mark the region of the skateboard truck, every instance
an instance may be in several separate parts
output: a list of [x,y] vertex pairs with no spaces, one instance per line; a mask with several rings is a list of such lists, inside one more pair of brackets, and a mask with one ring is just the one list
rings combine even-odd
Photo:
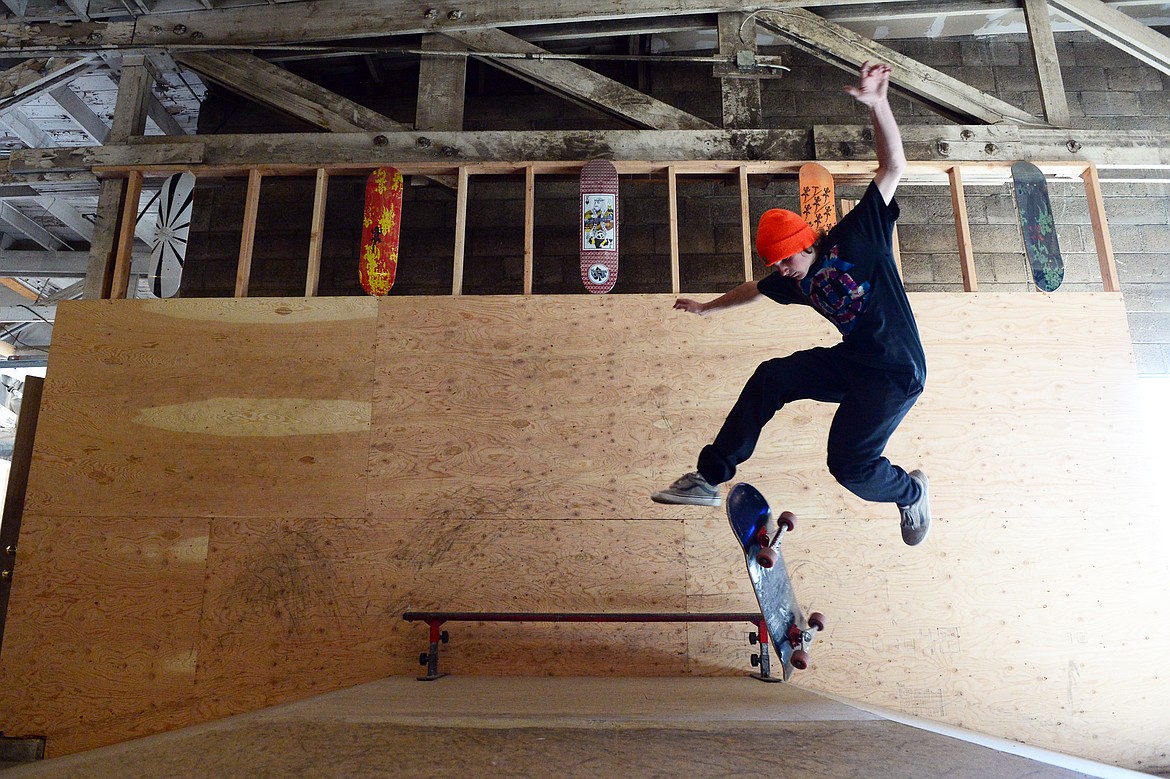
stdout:
[[789,511],[782,512],[778,518],[774,520],[769,510],[767,521],[761,525],[757,533],[757,539],[761,545],[756,557],[756,561],[762,568],[769,569],[773,567],[779,558],[776,550],[784,533],[794,530],[795,524],[795,515]]
[[[795,624],[790,626],[787,636],[788,643],[792,647],[791,662],[793,667],[798,670],[806,670],[810,663],[809,651],[816,633],[824,630],[826,619],[822,613],[814,612],[809,617],[808,622],[809,628],[803,630]],[[756,622],[757,632],[749,633],[749,643],[753,645],[760,644],[760,653],[750,655],[751,666],[760,668],[760,672],[751,674],[752,677],[767,682],[782,682],[782,678],[772,676],[770,672],[769,637],[766,621],[762,618]]]
[[755,623],[758,631],[749,633],[748,639],[750,644],[754,645],[758,644],[760,648],[759,653],[750,655],[751,666],[760,668],[759,673],[751,673],[752,677],[762,681],[774,683],[783,682],[783,678],[771,676],[770,665],[769,636],[766,622],[762,617]]
[[824,615],[818,612],[813,612],[808,619],[809,629],[801,630],[796,624],[790,626],[788,637],[789,643],[793,649],[791,660],[793,667],[799,670],[806,670],[809,666],[809,651],[816,632],[824,630],[825,620]]

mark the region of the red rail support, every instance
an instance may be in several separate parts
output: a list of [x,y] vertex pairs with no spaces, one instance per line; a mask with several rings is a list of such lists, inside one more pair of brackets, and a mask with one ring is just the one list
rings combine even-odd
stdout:
[[686,623],[747,622],[756,626],[756,632],[749,634],[749,642],[759,646],[759,653],[751,656],[751,663],[761,670],[752,677],[769,682],[778,682],[782,679],[770,675],[769,640],[767,626],[760,612],[712,613],[667,613],[611,612],[575,613],[553,612],[404,612],[404,621],[423,621],[429,626],[429,650],[419,656],[419,663],[427,668],[427,675],[416,677],[426,682],[448,675],[438,671],[439,643],[448,643],[450,634],[440,628],[448,621],[478,622],[628,622],[651,623],[680,622]]

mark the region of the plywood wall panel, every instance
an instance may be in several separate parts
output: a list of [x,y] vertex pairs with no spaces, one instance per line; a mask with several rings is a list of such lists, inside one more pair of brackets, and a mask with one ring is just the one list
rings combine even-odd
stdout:
[[[199,521],[208,537],[191,671],[190,721],[246,710],[396,673],[414,674],[426,631],[399,618],[406,608],[741,611],[752,607],[742,561],[719,510],[652,505],[647,495],[690,469],[759,361],[837,339],[826,323],[807,310],[761,304],[706,318],[671,310],[672,295],[285,301],[82,302],[61,308],[33,469],[34,515],[70,530],[95,516],[104,538],[142,548],[141,533]],[[1146,467],[1124,308],[1118,294],[1074,293],[1053,295],[913,294],[930,366],[926,392],[889,443],[890,459],[930,473],[936,527],[923,547],[903,546],[894,508],[860,502],[834,482],[823,463],[832,407],[801,401],[781,410],[739,474],[800,520],[784,547],[803,605],[826,612],[830,626],[799,684],[1006,737],[1138,768],[1158,759],[1170,705],[1160,666],[1170,647],[1165,527],[1148,487],[1163,478]],[[148,569],[159,597],[148,601],[142,584],[115,577],[91,614],[64,547],[47,552],[43,590],[15,589],[12,609],[25,620],[17,662],[0,656],[4,679],[20,687],[33,682],[81,704],[24,708],[6,724],[38,723],[70,750],[114,689],[87,677],[79,657],[98,657],[103,668],[140,667],[155,651],[147,636],[191,590],[190,572],[170,564]],[[726,674],[744,671],[746,625],[482,625],[455,626],[443,660],[462,673]],[[139,701],[108,733],[136,734],[155,711],[161,728],[178,721],[182,695],[113,673]],[[137,614],[141,624],[119,637],[103,632],[104,614]],[[215,398],[263,400],[268,405],[236,406]],[[62,641],[56,656],[29,649]],[[76,544],[103,546],[82,528]]]
[[53,754],[92,748],[188,723],[195,694],[195,662],[207,551],[208,523],[206,519],[154,519],[148,522],[122,518],[60,518],[26,515],[22,525],[12,600],[19,608],[9,610],[0,665],[4,705],[0,707],[0,732],[47,736]]
[[[445,300],[389,299],[380,311],[378,371],[371,466],[371,512],[396,509],[424,515],[459,513],[462,502],[474,501],[481,518],[678,516],[678,509],[647,508],[647,486],[690,470],[702,442],[713,434],[763,354],[792,350],[809,341],[809,333],[791,331],[782,335],[750,308],[742,319],[702,318],[672,310],[670,296],[640,295],[617,298],[557,296],[476,299],[458,307]],[[812,339],[828,337],[827,328],[805,312],[795,312],[815,327]],[[744,348],[727,348],[732,329]],[[445,432],[437,436],[420,434],[437,427]]]
[[46,414],[31,472],[28,502],[30,510],[60,515],[149,516],[287,514],[354,515],[364,511],[375,308],[374,300],[267,299],[261,300],[97,301],[61,304],[47,385]]
[[[588,522],[345,519],[328,521],[255,519],[215,521],[211,535],[209,577],[204,608],[199,670],[200,718],[221,716],[393,674],[418,673],[417,654],[427,648],[425,625],[404,623],[400,615],[407,610],[526,611],[685,611],[686,605],[682,523],[614,521]],[[679,674],[687,668],[684,626],[451,625],[453,643],[443,649],[443,663],[466,674]]]

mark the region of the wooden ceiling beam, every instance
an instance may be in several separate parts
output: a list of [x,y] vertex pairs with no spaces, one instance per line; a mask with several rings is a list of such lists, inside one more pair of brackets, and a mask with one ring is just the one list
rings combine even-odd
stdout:
[[238,94],[282,113],[292,116],[313,126],[331,132],[347,132],[367,130],[405,130],[409,127],[269,63],[250,53],[238,51],[187,51],[174,53],[176,61]]
[[8,161],[9,181],[19,181],[18,173],[45,174],[133,166],[154,166],[162,170],[207,167],[253,166],[261,168],[300,167],[309,172],[320,166],[341,166],[358,171],[382,165],[417,163],[453,168],[464,162],[501,161],[583,160],[599,156],[618,160],[693,159],[776,160],[805,158],[810,152],[808,130],[632,130],[590,131],[495,131],[473,132],[299,133],[196,136],[185,138],[143,138],[124,145],[14,150]]
[[[1092,162],[1102,168],[1155,169],[1170,169],[1170,132],[1035,128],[1013,126],[902,125],[901,132],[907,158],[916,161],[952,161],[956,163],[1029,159],[1039,160]],[[869,126],[814,126],[813,133],[816,158],[820,160],[867,160],[876,157]]]
[[1023,0],[1023,6],[1030,39],[1039,89],[1046,120],[1054,126],[1068,126],[1070,118],[1067,96],[1065,92],[1048,5],[1045,0]]
[[[319,166],[354,176],[379,165],[398,165],[449,172],[460,164],[562,161],[572,164],[598,155],[621,161],[694,160],[717,168],[720,161],[758,161],[764,165],[796,160],[853,161],[868,163],[875,158],[869,125],[831,125],[806,130],[588,131],[525,131],[262,134],[140,138],[128,143],[93,147],[13,150],[4,181],[18,184],[24,177],[57,177],[69,172],[96,169],[99,174],[132,167],[152,167],[157,174],[194,167],[210,175],[253,166],[275,173],[314,172]],[[1016,126],[932,125],[903,125],[901,131],[909,160],[951,164],[1004,163],[1022,158],[1112,167],[1170,169],[1170,132],[1024,128]]]
[[61,85],[48,92],[54,101],[79,128],[97,144],[105,143],[109,134],[109,128],[84,100],[66,85]]
[[444,34],[464,45],[472,52],[492,52],[525,55],[534,59],[483,57],[488,64],[592,110],[621,119],[638,127],[662,130],[693,130],[714,128],[710,123],[571,61],[561,60],[539,60],[540,55],[549,53],[539,47],[524,41],[502,30],[483,30],[453,31]]
[[1064,16],[1081,25],[1085,30],[1162,72],[1170,74],[1170,39],[1099,0],[1049,0],[1049,5]]
[[12,108],[16,108],[48,91],[65,84],[82,74],[96,68],[98,64],[96,55],[87,55],[81,57],[43,58],[31,58],[0,73],[0,113]]
[[1041,120],[999,99],[975,89],[941,72],[803,9],[762,12],[755,17],[760,25],[785,37],[798,49],[852,73],[867,61],[885,62],[892,66],[891,84],[912,98],[939,113],[958,122],[996,124],[1004,121],[1032,125],[1044,124]]
[[[428,20],[425,6],[411,0],[310,0],[250,6],[147,14],[133,21],[60,23],[0,23],[0,49],[31,51],[95,45],[107,49],[187,45],[214,46],[355,39],[481,28],[544,27],[519,33],[530,40],[551,40],[568,34],[576,38],[618,34],[659,31],[666,16],[679,28],[693,27],[692,17],[728,12],[749,12],[764,8],[814,7],[823,16],[843,24],[915,18],[1019,12],[1020,0],[934,0],[922,4],[900,0],[778,0],[768,3],[735,3],[724,0],[673,0],[666,4],[652,0],[618,0],[602,5],[551,3],[546,0],[476,0],[455,20],[445,11]],[[1161,3],[1150,0],[1109,0],[1108,9],[1151,7],[1156,14]]]
[[[462,131],[465,105],[467,59],[462,56],[431,56],[423,55],[420,59],[419,85],[416,102],[415,126],[419,131],[436,130]],[[443,35],[423,35],[420,48],[443,53],[453,52],[460,53],[466,52],[466,46],[460,42]]]

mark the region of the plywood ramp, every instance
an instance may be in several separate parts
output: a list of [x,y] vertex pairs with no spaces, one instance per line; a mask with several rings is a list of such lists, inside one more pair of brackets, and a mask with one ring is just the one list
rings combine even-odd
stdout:
[[790,685],[762,685],[744,677],[713,679],[563,678],[495,678],[463,676],[427,685],[399,676],[290,704],[27,767],[21,777],[152,779],[159,776],[214,776],[218,779],[306,775],[344,779],[356,776],[421,777],[452,775],[603,777],[628,776],[725,777],[731,775],[760,775],[788,779],[870,776],[928,779],[944,776],[994,777],[1002,779],[1081,779],[1111,767],[1026,750],[1029,754],[1008,753],[990,738],[972,742],[968,734],[939,734],[886,719]]
[[[399,618],[408,609],[596,611],[743,611],[753,605],[738,552],[719,510],[652,505],[647,495],[691,468],[759,360],[838,339],[810,310],[761,304],[709,318],[674,311],[668,295],[538,297],[105,301],[62,303],[48,375],[0,669],[0,729],[9,735],[47,734],[49,754],[61,754],[395,675],[414,674],[425,631]],[[1139,769],[1163,766],[1170,693],[1160,676],[1170,645],[1165,529],[1151,499],[1124,306],[1116,293],[912,295],[930,362],[927,389],[886,452],[894,462],[930,473],[936,529],[922,548],[902,546],[893,507],[862,503],[834,483],[823,463],[831,407],[801,402],[780,412],[740,475],[801,519],[785,548],[803,604],[829,614],[830,624],[802,686],[1036,745]],[[459,674],[700,676],[744,674],[749,652],[742,625],[521,625],[453,624],[442,664]]]

